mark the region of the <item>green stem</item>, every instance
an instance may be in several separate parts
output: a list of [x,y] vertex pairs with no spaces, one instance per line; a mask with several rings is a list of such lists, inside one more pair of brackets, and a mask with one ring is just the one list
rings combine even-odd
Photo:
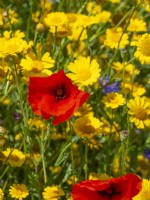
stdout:
[[86,138],[85,141],[85,163],[84,168],[85,176],[85,180],[89,179],[88,178],[88,138]]
[[127,154],[128,140],[127,138],[127,140],[122,142],[121,145],[120,149],[121,147],[120,151],[121,149],[120,156],[120,165],[118,175],[120,176],[124,175],[125,171],[126,162]]
[[46,185],[47,179],[46,166],[45,164],[44,153],[45,152],[44,147],[45,138],[44,137],[44,130],[42,130],[42,134],[41,145],[41,152],[42,164],[44,176],[44,182]]
[[56,50],[56,46],[57,32],[57,25],[55,28],[54,38],[53,45],[53,56],[54,60],[56,56],[55,52]]
[[8,170],[10,166],[8,165],[5,169],[0,177],[0,179],[2,179]]
[[71,121],[69,120],[70,133],[69,138],[71,146],[70,145],[71,150],[70,154],[71,152],[71,162],[72,168],[73,180],[73,184],[75,184],[75,176],[76,178],[75,171],[75,165],[74,160],[73,147],[72,134],[72,130]]
[[0,4],[1,4],[3,8],[7,10],[6,6],[5,5],[2,1],[3,0],[0,0]]
[[[47,180],[47,176],[45,162],[44,155],[42,155],[42,163],[44,176],[44,181],[46,184]],[[42,146],[43,146],[43,145],[42,144]],[[43,148],[42,149],[43,151]]]
[[135,9],[135,6],[131,8],[124,16],[118,23],[115,27],[115,29],[119,27],[126,19]]
[[27,150],[26,143],[28,139],[27,138],[27,130],[28,124],[25,110],[24,105],[24,103],[21,96],[20,84],[19,83],[18,76],[19,76],[17,72],[17,68],[15,64],[15,60],[13,58],[13,63],[10,63],[10,65],[14,74],[13,73],[14,77],[16,86],[18,94],[19,100],[19,104],[23,117],[23,125],[22,129],[23,137],[24,151],[26,154]]

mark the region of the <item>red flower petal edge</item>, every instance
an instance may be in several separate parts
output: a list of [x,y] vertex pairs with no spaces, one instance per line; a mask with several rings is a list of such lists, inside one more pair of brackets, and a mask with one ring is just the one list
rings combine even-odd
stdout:
[[131,200],[132,198],[133,197],[137,195],[141,189],[142,181],[139,177],[131,173],[130,173],[126,175],[118,178],[114,178],[109,180],[104,181],[98,180],[86,180],[81,182],[74,185],[71,192],[71,197],[72,195],[73,200]]
[[77,86],[73,85],[72,81],[65,75],[63,70],[59,70],[56,74],[52,74],[51,76],[47,77],[30,77],[29,89],[28,94],[28,101],[30,104],[32,109],[35,114],[40,115],[45,119],[48,120],[51,116],[52,118],[53,115],[54,119],[52,123],[56,125],[69,119],[78,108],[88,99],[89,95],[89,93],[79,90]]

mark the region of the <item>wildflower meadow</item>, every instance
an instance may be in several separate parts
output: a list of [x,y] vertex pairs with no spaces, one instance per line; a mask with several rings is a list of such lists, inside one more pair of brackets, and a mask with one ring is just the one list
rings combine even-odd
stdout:
[[150,200],[150,0],[25,0],[0,0],[0,200],[113,200]]

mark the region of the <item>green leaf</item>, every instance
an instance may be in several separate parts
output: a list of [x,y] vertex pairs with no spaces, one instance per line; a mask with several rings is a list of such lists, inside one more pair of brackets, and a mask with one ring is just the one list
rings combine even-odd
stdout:
[[64,154],[65,154],[65,153],[71,145],[71,144],[76,142],[80,139],[79,138],[78,136],[74,136],[73,138],[72,136],[72,141],[69,141],[64,144],[61,150],[61,152],[59,156],[56,161],[54,166],[58,166],[59,165],[63,162],[66,157]]

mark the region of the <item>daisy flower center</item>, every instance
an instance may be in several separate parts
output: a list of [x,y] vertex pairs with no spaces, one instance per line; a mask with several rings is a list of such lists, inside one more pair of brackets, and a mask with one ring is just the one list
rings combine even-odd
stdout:
[[61,18],[59,17],[54,17],[50,20],[57,25],[63,22]]
[[95,132],[95,128],[91,125],[84,125],[80,127],[82,132],[86,134],[91,134]]
[[39,61],[37,60],[33,62],[31,66],[32,70],[32,71],[36,73],[37,72],[38,73],[39,71],[40,73],[42,69],[43,71],[43,64]]
[[142,44],[140,48],[142,53],[144,54],[142,55],[149,56],[150,56],[150,38],[145,38],[142,42]]
[[136,119],[137,117],[139,120],[143,120],[146,119],[147,115],[147,112],[145,111],[146,110],[141,107],[138,107],[136,111],[135,112]]

